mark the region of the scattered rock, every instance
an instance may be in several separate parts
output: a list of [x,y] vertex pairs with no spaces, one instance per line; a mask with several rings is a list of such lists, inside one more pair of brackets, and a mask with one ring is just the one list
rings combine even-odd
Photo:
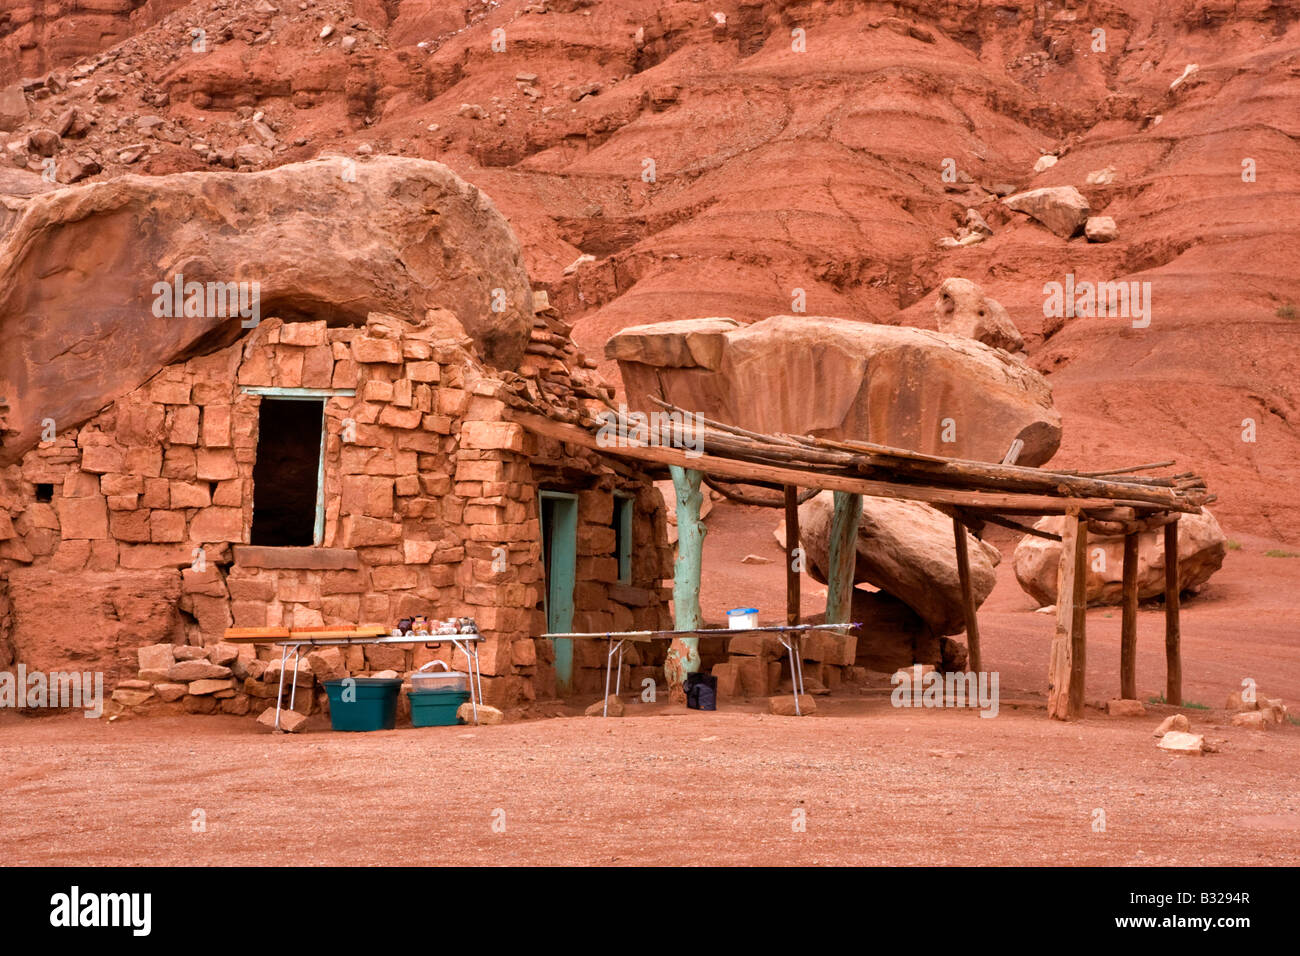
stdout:
[[1060,237],[1068,239],[1078,233],[1084,226],[1089,214],[1089,205],[1085,197],[1072,185],[1035,189],[1008,197],[1001,201],[1009,208],[1025,214],[1036,220]]
[[611,694],[607,699],[595,702],[586,708],[585,715],[591,717],[605,716],[606,701],[608,701],[608,717],[622,717],[625,712],[625,706],[621,698]]
[[53,157],[61,145],[61,139],[58,133],[49,129],[39,129],[30,133],[28,137],[28,148],[42,157]]
[[601,84],[597,82],[591,82],[576,87],[570,91],[569,97],[571,101],[577,102],[588,96],[598,95],[602,88]]
[[1051,154],[1046,154],[1039,157],[1033,168],[1034,173],[1040,173],[1054,166],[1058,161],[1058,157]]
[[742,558],[740,563],[754,565],[764,565],[772,563],[769,558],[753,554],[747,554]]
[[140,706],[154,696],[152,691],[119,688],[114,690],[111,696],[112,700],[126,707]]
[[[1179,522],[1179,574],[1181,591],[1196,591],[1221,567],[1226,551],[1226,537],[1210,512],[1204,508],[1199,515],[1183,515]],[[1016,576],[1023,590],[1042,604],[1056,603],[1057,574],[1061,542],[1027,535],[1016,546],[1013,558]],[[1087,544],[1089,556],[1086,591],[1088,604],[1119,605],[1122,597],[1123,536],[1090,535]],[[1139,533],[1138,572],[1138,594],[1143,601],[1164,594],[1165,570],[1163,528]],[[1034,528],[1059,534],[1064,529],[1064,519],[1057,515],[1038,520]],[[1093,554],[1099,547],[1103,553],[1099,560]]]
[[1140,701],[1127,699],[1110,699],[1106,705],[1107,715],[1121,717],[1137,717],[1146,715],[1146,709]]
[[1118,239],[1118,233],[1114,218],[1106,216],[1094,216],[1087,219],[1085,226],[1085,236],[1089,242],[1100,243],[1110,242]]
[[[280,725],[279,730],[286,733],[298,733],[302,731],[308,721],[308,717],[286,707],[280,710]],[[259,725],[274,730],[276,721],[276,707],[270,707],[262,712],[256,720]]]
[[1199,68],[1197,64],[1188,64],[1180,76],[1171,82],[1169,89],[1172,91],[1176,89],[1186,81],[1189,77],[1198,72]]
[[29,119],[29,111],[21,85],[17,84],[12,84],[0,89],[0,132],[8,132],[16,130],[23,126]]
[[1161,749],[1177,754],[1201,756],[1204,751],[1204,740],[1202,735],[1178,731],[1168,731],[1160,739],[1157,746]]
[[965,215],[965,224],[968,229],[986,236],[993,236],[993,231],[979,211],[974,208],[967,208]]
[[252,143],[246,143],[234,148],[234,158],[237,165],[263,166],[272,162],[274,158],[272,151],[265,146]]
[[582,254],[562,271],[565,276],[574,275],[582,265],[596,261],[596,257],[591,254]]
[[799,695],[798,700],[799,713],[796,714],[794,694],[782,694],[768,698],[769,713],[780,716],[807,716],[816,713],[816,704],[814,698],[808,694]]
[[1271,711],[1258,710],[1235,714],[1230,721],[1233,726],[1244,727],[1261,730],[1267,729],[1272,722]]
[[461,103],[458,109],[458,116],[479,120],[488,118],[488,112],[481,106],[477,104]]
[[1187,733],[1190,729],[1190,724],[1188,718],[1182,714],[1172,714],[1164,719],[1154,732],[1154,737],[1162,737],[1171,732],[1178,732]]
[[[505,723],[505,714],[496,707],[479,703],[477,707],[478,721],[480,725],[498,725]],[[472,703],[467,701],[457,709],[457,718],[463,723],[474,724],[474,711]]]
[[1108,185],[1114,182],[1116,177],[1116,173],[1113,166],[1107,166],[1105,168],[1091,172],[1086,177],[1086,183],[1089,185],[1096,185],[1101,186]]
[[935,310],[939,331],[976,340],[990,346],[1012,352],[1022,351],[1024,347],[1023,337],[1001,304],[986,296],[980,285],[963,278],[948,278],[940,285]]

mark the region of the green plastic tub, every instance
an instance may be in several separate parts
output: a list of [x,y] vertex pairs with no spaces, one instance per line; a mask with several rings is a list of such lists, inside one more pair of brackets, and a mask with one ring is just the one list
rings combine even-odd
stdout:
[[470,698],[467,691],[449,689],[447,690],[410,690],[408,694],[411,710],[412,725],[418,727],[449,726],[458,725],[457,709]]
[[[395,728],[397,703],[402,683],[401,679],[363,678],[350,678],[325,681],[325,687],[329,698],[332,729],[336,731],[361,731],[390,730]],[[348,694],[349,700],[344,700],[345,684],[348,680],[354,683],[354,693]]]

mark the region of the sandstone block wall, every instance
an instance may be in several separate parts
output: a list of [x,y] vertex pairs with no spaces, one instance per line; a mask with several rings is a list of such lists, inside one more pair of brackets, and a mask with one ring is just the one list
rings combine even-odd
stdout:
[[[193,693],[165,702],[156,686],[141,681],[137,650],[159,644],[215,648],[227,626],[393,625],[404,616],[474,617],[486,639],[480,650],[486,701],[508,705],[555,693],[553,648],[535,637],[545,631],[538,496],[541,486],[576,492],[580,501],[574,628],[581,630],[666,626],[671,564],[661,500],[650,483],[590,452],[542,442],[506,418],[502,383],[479,365],[455,323],[431,312],[421,326],[373,313],[365,327],[327,328],[325,321],[289,323],[270,318],[228,348],[165,368],[80,427],[60,431],[0,476],[0,664],[52,669],[74,661],[131,684],[130,706],[182,705]],[[355,389],[355,395],[333,395],[324,402],[324,538],[319,548],[290,551],[249,546],[261,398],[246,388]],[[349,672],[409,671],[437,655],[452,660],[448,644],[439,650],[382,647],[347,650]],[[612,523],[615,492],[635,498],[632,580],[620,584]],[[234,686],[215,687],[222,704],[184,705],[187,710],[245,712],[242,696],[265,700],[262,680],[241,663]],[[589,647],[575,660],[575,688],[598,688],[605,663]]]

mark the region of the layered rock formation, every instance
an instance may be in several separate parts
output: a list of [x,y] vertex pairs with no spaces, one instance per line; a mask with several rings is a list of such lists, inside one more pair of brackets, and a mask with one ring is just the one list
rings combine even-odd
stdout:
[[[1196,591],[1221,567],[1226,551],[1226,538],[1212,514],[1204,509],[1200,514],[1182,515],[1179,520],[1178,556],[1180,588],[1184,591]],[[1014,566],[1017,579],[1023,589],[1041,605],[1055,604],[1057,600],[1057,572],[1061,550],[1061,542],[1026,535],[1014,551]],[[1123,536],[1100,536],[1089,534],[1086,594],[1089,604],[1122,604]],[[1163,530],[1139,533],[1138,580],[1139,600],[1162,596],[1165,586],[1165,558]],[[1061,534],[1065,518],[1050,515],[1034,524],[1037,529]]]
[[[50,0],[0,16],[0,83],[26,77],[26,121],[4,137],[5,161],[37,169],[53,158],[59,179],[223,167],[249,169],[306,159],[330,147],[440,159],[491,193],[524,242],[533,283],[547,289],[591,355],[620,327],[696,315],[731,315],[744,323],[790,310],[801,297],[808,311],[933,326],[932,295],[946,275],[963,274],[993,292],[1022,332],[1034,366],[1054,374],[1057,407],[1072,421],[1060,458],[1102,467],[1184,456],[1191,446],[1212,486],[1238,489],[1218,504],[1219,516],[1286,538],[1300,519],[1300,440],[1286,424],[1298,415],[1289,364],[1296,345],[1300,280],[1292,267],[1300,204],[1299,87],[1289,66],[1298,44],[1297,10],[1285,0],[1232,4],[1208,0],[1081,0],[1066,7],[904,0],[886,10],[867,4],[792,5],[768,0],[724,9],[724,25],[707,5],[629,0],[551,3],[517,0],[459,8],[418,0],[320,0],[312,4],[205,2],[95,3],[93,12]],[[1151,280],[1156,304],[1151,328],[1138,332],[1124,318],[1063,322],[1043,317],[1043,284],[1072,272],[1092,280]],[[1005,196],[1053,186],[1077,188],[1094,214],[1114,219],[1120,239],[1105,244],[1063,239],[999,202]],[[993,233],[977,244],[941,251],[933,242],[969,221],[974,208]],[[75,107],[80,115],[49,158],[29,149],[29,133],[52,129]],[[1249,416],[1270,435],[1241,454],[1240,423]],[[206,53],[191,50],[188,30],[206,29]]]
[[745,326],[728,319],[689,320],[628,328],[610,339],[605,355],[618,360],[630,406],[647,412],[658,408],[648,398],[657,395],[681,407],[727,423],[766,433],[809,433],[823,437],[866,440],[912,450],[978,460],[1001,461],[1014,439],[1024,442],[1019,461],[1029,465],[1045,463],[1057,449],[1061,433],[1061,418],[1052,405],[1051,389],[1041,375],[1003,352],[966,338],[921,329],[874,325],[829,317],[783,315]]
[[[157,178],[129,177],[5,201],[17,215],[0,241],[0,335],[8,344],[0,355],[0,394],[9,397],[8,433],[0,437],[0,463],[10,462],[36,442],[46,419],[60,430],[84,419],[170,362],[237,338],[247,320],[233,313],[221,292],[214,309],[212,284],[245,283],[243,305],[256,301],[257,315],[326,320],[333,325],[360,324],[371,310],[413,316],[438,307],[449,309],[467,330],[487,363],[504,368],[518,367],[533,327],[532,295],[519,247],[508,224],[484,194],[438,163],[382,156],[346,167],[337,159],[323,159],[256,174],[184,174]],[[184,312],[169,294],[183,276]],[[190,310],[191,289],[198,289],[197,309]]]

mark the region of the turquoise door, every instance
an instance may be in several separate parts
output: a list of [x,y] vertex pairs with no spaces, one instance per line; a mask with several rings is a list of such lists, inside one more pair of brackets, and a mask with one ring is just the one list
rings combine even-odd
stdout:
[[[578,515],[577,495],[565,492],[543,490],[538,494],[542,541],[542,556],[545,581],[544,596],[548,631],[552,633],[570,633],[573,627]],[[556,639],[554,643],[557,690],[561,695],[572,691],[573,666],[572,639]]]

